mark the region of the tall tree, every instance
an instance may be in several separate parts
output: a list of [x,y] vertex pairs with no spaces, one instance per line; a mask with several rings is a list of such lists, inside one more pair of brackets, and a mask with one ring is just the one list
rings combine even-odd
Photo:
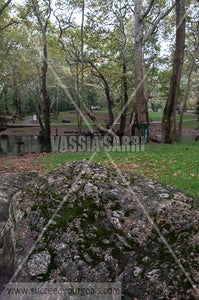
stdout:
[[[154,34],[160,21],[166,17],[170,13],[174,6],[174,4],[171,5],[171,7],[165,9],[161,15],[160,10],[161,3],[157,3],[155,0],[149,1],[147,6],[143,12],[142,0],[135,0],[134,12],[135,18],[135,24],[134,31],[135,37],[134,36],[135,65],[135,97],[136,99],[132,115],[131,125],[133,129],[138,128],[142,124],[148,124],[148,110],[147,105],[148,99],[146,83],[146,77],[144,63],[144,53],[143,49],[144,45],[148,40],[150,36]],[[146,24],[147,18],[151,12],[152,17],[149,23],[148,29],[146,31]],[[159,5],[157,10],[157,4]]]
[[[73,82],[74,90],[73,95],[75,99],[71,98],[77,112],[78,130],[81,135],[82,129],[82,104],[83,98],[84,76],[84,23],[85,5],[84,0],[77,3],[68,3],[66,4],[60,3],[55,14],[54,14],[57,20],[59,28],[59,35],[58,39],[65,53],[65,59],[69,67]],[[81,9],[81,23],[80,30],[74,20],[76,13],[77,9]],[[63,11],[65,12],[63,15]]]
[[195,60],[192,58],[190,69],[188,73],[188,76],[186,90],[183,103],[180,113],[179,127],[178,128],[179,141],[181,141],[182,131],[182,125],[184,113],[186,111],[188,98],[189,96],[191,83],[191,79],[195,64]]
[[[86,1],[82,0],[81,6],[82,14],[81,12],[82,17],[81,26],[81,77],[80,94],[79,100],[78,107],[79,105],[79,109],[81,112],[83,108],[82,106],[83,98],[84,80],[84,28],[85,10],[85,2]],[[78,124],[79,132],[81,135],[82,129],[82,118],[81,114],[78,114]]]
[[[85,110],[85,102],[83,105],[83,88],[82,83],[86,84],[86,76],[84,71],[85,69],[90,70],[92,75],[101,80],[102,84],[103,84],[106,97],[108,110],[109,120],[109,128],[112,125],[114,120],[112,108],[113,108],[113,103],[109,82],[106,77],[103,73],[103,67],[105,58],[101,58],[100,52],[104,45],[100,45],[100,48],[96,49],[93,43],[92,48],[90,42],[92,38],[96,39],[96,35],[90,29],[88,34],[88,26],[84,25],[84,6],[85,4],[81,2],[79,4],[82,14],[82,20],[81,25],[79,31],[78,25],[72,19],[74,8],[68,7],[68,11],[71,10],[68,18],[65,13],[65,19],[57,13],[56,17],[58,21],[60,31],[59,40],[66,55],[66,59],[70,66],[71,72],[76,80],[75,82],[76,88],[77,109],[79,109],[80,105],[89,117],[92,115],[92,120],[95,119],[95,124],[98,123],[95,117],[89,109],[88,106]],[[84,54],[83,48],[85,42],[87,50]],[[89,40],[88,36],[91,38]],[[99,41],[99,35],[98,38]]]
[[[148,101],[145,89],[144,67],[143,56],[143,26],[144,18],[147,14],[147,11],[142,17],[142,1],[138,0],[135,0],[135,86],[136,90],[135,95],[136,96],[135,111],[136,111],[138,124],[146,124],[148,123],[147,112],[147,101]],[[152,7],[152,5],[154,1],[152,1],[151,4]],[[149,7],[148,12],[150,8],[150,7]]]
[[[44,123],[45,124],[41,125],[40,138],[44,140],[45,141],[49,141],[50,139],[51,132],[50,119],[50,101],[47,90],[47,83],[46,81],[47,77],[48,65],[47,44],[47,30],[50,16],[52,11],[51,6],[51,0],[46,0],[40,5],[38,0],[32,0],[31,3],[33,10],[34,14],[36,17],[42,34],[43,48],[43,65],[41,69],[41,81],[42,97],[43,115]],[[42,4],[45,6],[43,7],[42,8]]]
[[176,110],[180,88],[180,84],[183,64],[184,60],[185,34],[185,4],[184,0],[176,0],[176,45],[175,49],[173,65],[172,74],[170,85],[169,95],[163,112],[162,127],[162,138],[164,143],[175,143],[178,139],[176,128]]
[[[106,96],[109,120],[107,127],[113,129],[120,120],[119,130],[118,128],[117,133],[121,138],[124,133],[128,108],[128,76],[129,78],[128,69],[128,56],[127,45],[128,47],[127,27],[130,17],[130,0],[121,0],[117,1],[113,0],[110,1],[101,1],[97,3],[99,4],[96,8],[96,0],[89,4],[92,6],[91,11],[89,15],[89,26],[91,29],[86,40],[89,46],[87,54],[87,62],[92,68],[91,74],[99,78],[104,87],[104,91]],[[114,117],[118,109],[121,110],[114,120]],[[99,5],[101,5],[100,13],[99,10]]]
[[114,122],[115,124],[119,118],[120,120],[120,125],[118,130],[117,133],[121,139],[124,134],[128,109],[129,104],[128,91],[127,59],[127,43],[126,24],[129,18],[130,8],[129,10],[129,5],[128,1],[119,0],[114,6],[114,1],[113,1],[111,10],[116,19],[115,24],[116,28],[118,28],[119,33],[120,37],[119,42],[118,40],[121,50],[121,63],[122,67],[121,84],[121,93],[122,97],[121,102],[121,111]]

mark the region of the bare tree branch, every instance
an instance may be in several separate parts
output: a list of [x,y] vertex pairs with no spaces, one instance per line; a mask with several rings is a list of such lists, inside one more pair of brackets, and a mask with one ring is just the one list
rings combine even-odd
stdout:
[[42,30],[42,32],[45,32],[47,28],[48,22],[52,11],[51,6],[51,0],[49,0],[48,3],[48,8],[47,10],[48,14],[46,18],[45,23],[43,24],[41,16],[41,13],[39,12],[38,5],[38,1],[36,1],[36,5],[33,1],[32,3],[32,7],[36,17],[37,17],[37,19]]
[[48,12],[48,15],[46,19],[45,26],[45,31],[47,28],[49,19],[51,15],[52,10],[51,7],[51,0],[48,0],[48,10],[47,8]]
[[145,18],[149,13],[153,6],[155,0],[151,0],[151,1],[147,9],[141,17],[142,20],[146,19]]
[[174,2],[172,6],[163,14],[157,19],[153,25],[153,26],[145,36],[143,39],[143,44],[147,41],[149,37],[153,34],[157,27],[160,21],[170,13],[175,6],[177,4]]
[[13,21],[7,24],[2,27],[0,27],[0,30],[4,30],[6,28],[15,24],[19,24],[18,23],[17,21]]
[[0,16],[2,14],[5,9],[6,9],[9,4],[10,4],[11,0],[8,0],[2,7],[1,9],[0,7]]

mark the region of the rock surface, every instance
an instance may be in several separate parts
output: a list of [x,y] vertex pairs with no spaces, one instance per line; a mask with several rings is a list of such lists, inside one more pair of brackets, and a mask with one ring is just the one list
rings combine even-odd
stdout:
[[33,179],[38,174],[35,172],[20,172],[22,173],[8,174],[0,174],[0,294],[2,291],[4,286],[9,280],[13,272],[13,248],[12,241],[10,237],[10,228],[8,220],[9,214],[9,205],[12,198],[14,194],[22,188],[25,184]]
[[1,232],[8,218],[8,209],[10,201],[13,195],[24,186],[25,183],[31,181],[38,174],[35,172],[23,172],[21,173],[16,173],[14,174],[10,173],[4,174],[0,174],[0,232]]
[[[119,174],[116,170],[88,162],[70,162],[46,175],[35,175],[18,189],[12,198],[7,226],[10,237],[10,242],[13,246],[13,262],[15,270],[21,269],[16,274],[15,281],[78,281],[100,282],[117,281],[122,282],[123,300],[139,299],[199,299],[198,291],[193,285],[199,286],[199,208],[197,200],[187,196],[175,188],[161,184],[154,180],[128,173]],[[5,239],[2,243],[2,249],[6,248]],[[1,256],[1,265],[5,257]]]

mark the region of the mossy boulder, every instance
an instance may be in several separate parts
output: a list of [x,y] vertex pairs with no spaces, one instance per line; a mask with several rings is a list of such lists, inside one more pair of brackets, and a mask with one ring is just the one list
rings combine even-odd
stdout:
[[13,263],[15,271],[18,270],[15,277],[15,281],[60,281],[77,282],[94,281],[98,282],[117,281],[122,282],[123,299],[197,299],[197,291],[192,285],[199,285],[199,273],[198,269],[199,253],[199,209],[197,200],[190,197],[173,187],[164,185],[154,180],[128,173],[121,173],[114,169],[89,162],[70,162],[46,175],[38,175],[21,187],[12,198],[8,224],[11,234],[11,242],[13,246]]

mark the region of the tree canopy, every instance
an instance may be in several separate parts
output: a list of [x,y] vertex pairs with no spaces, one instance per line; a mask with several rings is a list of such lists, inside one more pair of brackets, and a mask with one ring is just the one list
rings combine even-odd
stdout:
[[[9,113],[21,115],[36,111],[40,113],[43,129],[48,128],[46,116],[55,110],[76,109],[79,113],[79,123],[86,113],[99,128],[99,123],[90,110],[90,106],[98,106],[107,110],[109,118],[108,127],[100,130],[111,130],[120,136],[124,134],[125,127],[129,125],[135,134],[140,124],[148,124],[148,108],[155,105],[164,109],[169,95],[169,89],[171,81],[173,60],[175,56],[175,27],[176,19],[175,8],[177,1],[153,0],[92,0],[48,1],[25,0],[20,2],[6,1],[0,1],[0,67],[1,71],[0,84],[0,114]],[[185,32],[186,46],[184,56],[184,63],[181,74],[181,80],[174,110],[174,115],[177,108],[186,108],[196,109],[199,95],[198,83],[199,45],[198,34],[199,30],[198,7],[198,1],[185,1],[185,15],[186,25]],[[120,123],[117,128],[116,123]]]

